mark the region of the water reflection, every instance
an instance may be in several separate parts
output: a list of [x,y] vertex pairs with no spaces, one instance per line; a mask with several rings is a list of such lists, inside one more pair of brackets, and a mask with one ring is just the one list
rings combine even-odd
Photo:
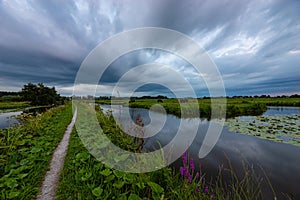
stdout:
[[14,117],[14,116],[19,115],[23,112],[21,111],[18,111],[14,112],[10,112],[4,113],[0,113],[0,129],[2,128],[6,128],[14,126],[18,124],[18,120],[15,118]]
[[278,114],[283,115],[300,114],[300,107],[296,107],[280,106],[268,106],[268,110],[262,115],[266,116],[269,115],[273,115]]
[[5,128],[7,128],[19,125],[20,124],[19,120],[14,117],[23,113],[29,114],[33,116],[35,116],[46,111],[48,109],[52,107],[43,106],[45,107],[39,107],[27,108],[22,111],[18,111],[6,112],[0,113],[0,129]]
[[[264,169],[272,184],[277,193],[279,199],[283,198],[281,193],[292,194],[295,199],[300,199],[299,183],[300,181],[300,148],[296,146],[274,142],[257,138],[256,137],[229,132],[228,128],[224,127],[221,136],[212,151],[203,159],[198,159],[198,154],[209,125],[212,122],[204,119],[180,119],[172,115],[166,115],[166,122],[160,131],[155,136],[147,138],[145,147],[148,151],[159,148],[158,142],[163,146],[169,143],[176,134],[180,123],[185,124],[185,132],[184,137],[189,138],[189,132],[193,129],[199,129],[196,136],[188,150],[189,154],[195,160],[202,164],[202,170],[210,177],[216,176],[220,165],[225,168],[229,168],[229,160],[238,174],[243,174],[244,170],[243,165],[246,163],[253,166],[257,175],[264,176],[261,168]],[[135,115],[140,114],[145,122],[145,124],[150,124],[149,111],[145,109],[134,109]],[[261,187],[267,200],[273,198],[271,191],[265,181]],[[178,142],[174,144],[174,148],[180,151],[185,148],[185,144]],[[129,123],[132,119],[124,118],[120,114],[120,122],[124,125]],[[180,159],[172,165],[176,168],[182,164]],[[113,112],[119,112],[120,107],[112,106]],[[160,113],[150,113],[159,118]],[[109,106],[101,106],[105,110],[109,109]],[[130,117],[134,120],[134,115]],[[287,112],[291,113],[291,109]],[[275,110],[271,108],[272,112]]]

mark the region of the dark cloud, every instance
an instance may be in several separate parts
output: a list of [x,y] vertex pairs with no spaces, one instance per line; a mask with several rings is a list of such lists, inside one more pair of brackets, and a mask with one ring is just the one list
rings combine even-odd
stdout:
[[[201,1],[193,0],[185,1],[175,0],[157,1],[103,1],[41,1],[37,0],[19,1],[0,1],[0,90],[19,90],[22,85],[28,82],[42,82],[52,86],[56,85],[61,93],[70,95],[77,72],[81,63],[91,50],[101,42],[117,33],[134,28],[155,26],[173,29],[188,35],[204,47],[215,62],[223,77],[228,93],[232,94],[263,93],[300,92],[299,84],[300,39],[300,2],[296,0],[272,0],[263,2],[256,0],[252,1],[240,0],[209,0]],[[165,62],[186,76],[194,85],[199,95],[207,95],[207,90],[203,81],[197,79],[189,64],[174,58],[165,52],[150,49],[130,53],[119,58],[112,64],[100,81],[107,85],[113,85],[123,74],[134,66],[154,62]],[[141,92],[148,92],[152,89],[159,92],[164,92],[157,87],[146,86]],[[137,74],[137,79],[143,75]],[[157,71],[157,76],[162,74]],[[173,81],[176,86],[176,80]]]

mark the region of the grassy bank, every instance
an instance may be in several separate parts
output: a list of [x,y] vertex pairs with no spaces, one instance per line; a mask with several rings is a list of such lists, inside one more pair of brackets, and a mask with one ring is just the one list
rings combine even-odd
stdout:
[[30,102],[0,102],[0,110],[9,109],[19,109],[28,107],[32,106],[30,104]]
[[[267,110],[267,106],[300,106],[300,98],[226,98],[226,118],[231,118],[239,116],[255,116],[263,114]],[[197,116],[192,107],[189,111],[188,106],[189,102],[179,103],[179,100],[175,99],[164,99],[163,102],[158,103],[158,100],[152,99],[139,99],[129,103],[128,101],[122,100],[116,100],[111,102],[110,100],[98,100],[95,102],[102,104],[122,104],[134,108],[143,108],[148,109],[155,104],[159,104],[163,106],[168,114],[172,114],[181,117],[181,112],[180,107],[181,105],[184,110],[185,108],[190,115],[187,117],[192,117]],[[198,104],[200,113],[200,117],[207,118],[211,118],[211,99],[198,99]],[[225,107],[225,105],[217,103],[217,107],[221,110]]]
[[[82,143],[75,129],[74,129],[71,135],[69,147],[61,177],[56,199],[127,199],[131,200],[138,199],[215,199],[260,199],[262,198],[258,179],[249,171],[245,172],[245,176],[241,180],[237,180],[236,175],[232,173],[233,182],[225,184],[221,177],[211,180],[199,171],[196,171],[195,166],[199,163],[194,163],[192,159],[188,159],[188,155],[184,154],[182,158],[182,168],[172,170],[169,166],[154,172],[139,174],[126,173],[109,168],[91,156]],[[128,144],[128,136],[124,135],[117,127],[115,122],[108,116],[104,116],[99,110],[98,115],[99,121],[105,134],[117,145],[125,149],[133,151],[139,151],[133,139],[132,144]]]
[[0,132],[0,178],[0,199],[33,199],[39,191],[39,188],[41,184],[54,150],[62,138],[68,124],[70,123],[72,116],[71,103],[67,105],[53,108],[35,117],[27,116],[24,120],[24,124],[21,126],[9,129],[1,129]]

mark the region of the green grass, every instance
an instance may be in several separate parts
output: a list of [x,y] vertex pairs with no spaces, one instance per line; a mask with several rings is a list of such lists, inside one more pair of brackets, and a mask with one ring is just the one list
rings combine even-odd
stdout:
[[[226,118],[231,118],[239,116],[257,116],[263,114],[267,110],[267,106],[300,106],[300,98],[226,98]],[[185,117],[194,117],[199,115],[193,108],[193,103],[190,103],[190,99],[188,103],[181,103],[181,105],[177,99],[164,99],[162,103],[158,103],[156,99],[148,99],[144,100],[135,100],[135,102],[130,102],[123,100],[116,100],[111,102],[110,100],[98,100],[95,102],[102,104],[123,104],[123,105],[135,108],[143,108],[148,109],[155,104],[159,104],[163,106],[168,114],[172,114],[176,116],[181,117],[181,108],[186,110],[187,116]],[[200,113],[200,117],[205,118],[211,118],[211,99],[198,99],[198,104]],[[218,110],[222,111],[225,106],[223,103],[218,103],[218,99],[215,99]],[[224,116],[221,111],[221,114],[215,117]]]
[[54,150],[60,141],[72,117],[72,107],[70,103],[67,105],[53,108],[36,117],[28,116],[24,119],[24,124],[21,126],[13,128],[0,130],[0,188],[0,199],[32,199],[37,195],[45,173],[47,171],[50,159]]
[[0,102],[0,110],[9,109],[18,109],[23,108],[30,107],[30,102]]
[[[261,199],[262,195],[260,189],[260,179],[256,177],[251,169],[246,169],[243,177],[239,180],[232,170],[228,170],[233,179],[231,183],[222,180],[222,172],[218,178],[210,180],[203,174],[197,178],[196,176],[197,172],[193,170],[189,160],[184,167],[188,168],[190,173],[193,178],[190,182],[187,178],[180,174],[178,170],[165,167],[155,172],[136,174],[123,172],[109,168],[92,156],[84,146],[75,129],[74,129],[71,135],[69,147],[57,192],[56,199],[130,199],[188,199],[212,199],[212,194],[217,199]],[[104,116],[99,110],[98,118],[104,133],[117,145],[125,149],[133,151],[140,151],[134,142],[128,146],[128,136],[125,135],[117,128],[116,123],[110,116]]]

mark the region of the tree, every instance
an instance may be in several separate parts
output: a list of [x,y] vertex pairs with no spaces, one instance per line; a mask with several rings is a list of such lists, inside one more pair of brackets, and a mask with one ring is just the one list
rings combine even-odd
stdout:
[[62,99],[59,94],[58,95],[54,87],[50,88],[45,86],[41,83],[40,83],[37,85],[36,85],[32,83],[28,83],[28,84],[23,86],[21,94],[23,100],[32,102],[31,103],[31,105],[47,105],[60,104]]

